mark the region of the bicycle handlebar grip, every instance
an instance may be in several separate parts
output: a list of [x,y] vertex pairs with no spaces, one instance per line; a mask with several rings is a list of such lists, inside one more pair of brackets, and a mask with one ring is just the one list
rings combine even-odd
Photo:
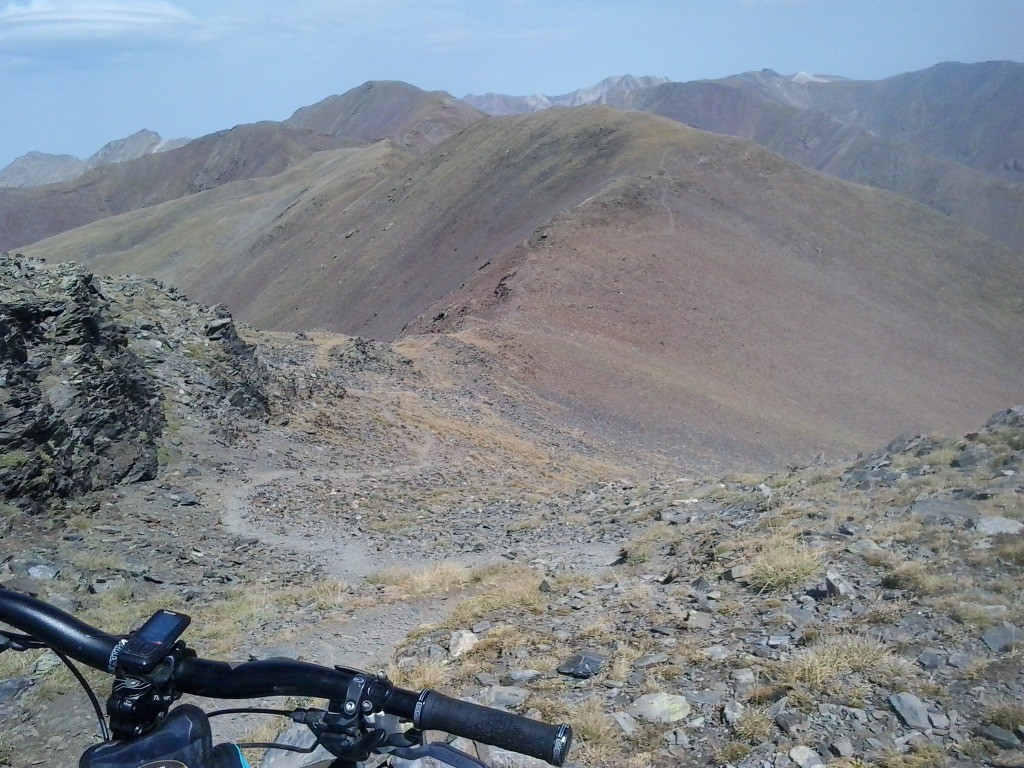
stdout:
[[423,690],[417,702],[412,723],[422,730],[438,730],[538,758],[556,766],[563,766],[572,742],[572,729],[568,724],[552,725],[500,710],[445,696],[432,690]]

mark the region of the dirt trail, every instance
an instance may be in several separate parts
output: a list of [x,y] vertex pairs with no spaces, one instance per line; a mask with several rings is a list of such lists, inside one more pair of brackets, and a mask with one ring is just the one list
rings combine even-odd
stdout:
[[[400,549],[380,552],[342,529],[335,535],[324,535],[324,528],[298,514],[283,534],[271,529],[271,521],[251,500],[261,490],[277,483],[286,492],[289,482],[300,479],[300,471],[292,469],[264,469],[248,473],[244,481],[218,490],[221,521],[228,531],[238,536],[255,538],[280,550],[282,558],[290,553],[314,560],[328,577],[355,586],[374,573],[393,566],[416,570],[431,563],[429,558],[411,556]],[[362,608],[339,625],[317,627],[288,642],[298,651],[319,663],[338,664],[374,669],[386,666],[399,642],[418,626],[440,621],[466,594],[454,591],[410,601],[390,602]],[[588,572],[598,572],[617,556],[619,545],[613,542],[580,543],[552,538],[529,550],[529,559]],[[507,546],[501,539],[500,529],[495,529],[484,551],[445,558],[469,567],[496,560]],[[339,471],[335,468],[325,483],[351,483],[366,475],[362,473]]]

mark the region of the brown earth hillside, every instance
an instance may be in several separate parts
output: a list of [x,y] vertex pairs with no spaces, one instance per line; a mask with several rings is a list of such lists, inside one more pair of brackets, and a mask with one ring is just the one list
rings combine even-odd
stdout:
[[203,302],[225,301],[241,318],[275,329],[324,328],[383,339],[424,331],[456,331],[563,409],[563,418],[621,442],[639,442],[682,460],[784,459],[869,446],[902,429],[967,430],[987,413],[1021,398],[1024,268],[1008,250],[902,198],[813,174],[744,141],[708,134],[651,115],[590,108],[478,122],[418,160],[386,146],[322,153],[278,178],[211,189],[186,210],[182,200],[88,227],[27,249],[32,255],[83,260],[98,271],[145,271],[175,283]]

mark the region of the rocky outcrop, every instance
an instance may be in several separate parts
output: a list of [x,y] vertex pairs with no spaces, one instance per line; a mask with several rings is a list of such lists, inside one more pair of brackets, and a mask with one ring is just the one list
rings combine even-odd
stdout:
[[170,403],[181,402],[214,421],[267,417],[266,373],[253,348],[241,340],[226,309],[199,307],[153,280],[134,278],[100,278],[70,263],[53,267],[5,253],[0,256],[0,459],[0,499],[24,509],[39,510],[53,500],[74,497],[124,482],[154,479],[158,470],[158,450]]
[[0,317],[0,373],[4,387],[0,403],[0,491],[4,498],[37,505],[51,497],[74,496],[118,482],[153,478],[157,470],[156,439],[164,425],[157,385],[128,344],[126,328],[115,319],[93,276],[70,265],[46,272],[23,260],[6,257],[0,262],[3,284]]

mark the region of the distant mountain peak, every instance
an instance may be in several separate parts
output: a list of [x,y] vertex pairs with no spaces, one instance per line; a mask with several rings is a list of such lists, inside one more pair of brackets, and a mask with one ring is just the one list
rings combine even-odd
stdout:
[[357,141],[372,142],[387,138],[408,149],[419,153],[427,150],[484,116],[476,109],[442,91],[426,91],[402,81],[370,80],[342,94],[330,96],[312,105],[297,109],[284,123],[288,127]]
[[628,74],[607,77],[595,85],[560,95],[547,95],[537,94],[526,96],[515,96],[493,93],[488,93],[482,96],[466,95],[462,100],[484,112],[496,116],[531,113],[555,107],[574,107],[592,104],[606,104],[630,92],[641,89],[654,87],[670,82],[668,78],[652,76],[637,77]]
[[31,151],[17,158],[0,171],[0,187],[29,187],[72,180],[95,168],[105,165],[127,161],[149,154],[171,150],[187,144],[191,140],[183,137],[164,141],[159,134],[151,130],[142,129],[126,137],[109,142],[85,161],[68,154],[59,155],[36,151]]

